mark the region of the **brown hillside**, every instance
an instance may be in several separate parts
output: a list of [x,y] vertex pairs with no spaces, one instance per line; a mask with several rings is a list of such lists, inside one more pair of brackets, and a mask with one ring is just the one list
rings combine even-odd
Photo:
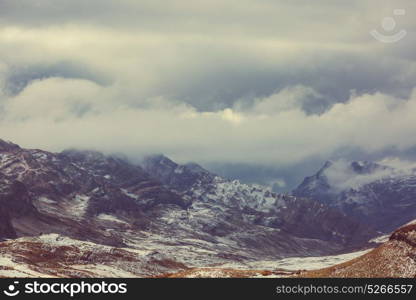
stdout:
[[354,278],[362,277],[367,278],[416,278],[416,224],[412,224],[401,228],[395,231],[387,242],[370,252],[362,256],[348,262],[320,270],[303,272],[298,276],[307,278],[314,277],[328,277],[343,278],[347,277]]

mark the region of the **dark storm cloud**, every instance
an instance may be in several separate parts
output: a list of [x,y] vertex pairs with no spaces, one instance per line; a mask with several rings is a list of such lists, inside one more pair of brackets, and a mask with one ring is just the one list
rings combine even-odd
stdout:
[[[85,26],[96,30],[90,34],[98,34],[102,31],[112,30],[114,35],[108,38],[114,39],[113,43],[117,43],[117,31],[124,35],[128,34],[133,38],[144,34],[165,39],[168,44],[175,45],[173,51],[176,56],[183,56],[184,61],[179,63],[160,54],[142,53],[144,59],[151,54],[150,61],[154,59],[161,83],[148,88],[151,95],[162,94],[181,99],[201,110],[213,110],[232,106],[234,102],[243,99],[248,102],[257,97],[266,97],[290,85],[303,85],[312,87],[324,97],[318,105],[328,108],[331,104],[348,100],[351,90],[361,93],[378,91],[404,97],[408,95],[416,79],[412,47],[411,39],[390,49],[383,49],[369,38],[368,31],[378,26],[382,16],[390,8],[402,6],[410,10],[416,6],[410,1],[383,1],[322,1],[275,1],[186,1],[182,0],[160,1],[127,1],[95,0],[85,1],[49,0],[25,1],[3,0],[0,4],[0,22],[5,26],[15,26],[29,29],[38,28],[45,30],[67,26]],[[56,76],[61,73],[73,73],[69,64],[67,70],[60,68],[60,72],[39,70],[41,77]],[[124,75],[104,68],[105,76],[117,79]],[[408,31],[414,30],[415,24],[406,19],[402,22]],[[54,64],[64,64],[61,60],[69,59],[58,54]],[[181,76],[174,76],[170,68],[176,68]],[[60,34],[75,34],[68,29]],[[146,66],[145,72],[149,72],[152,66]],[[307,111],[314,112],[314,108],[306,107]],[[95,49],[104,52],[108,49]],[[137,68],[144,67],[138,63]]]
[[58,77],[71,79],[72,78],[83,79],[91,81],[101,85],[106,85],[110,84],[110,80],[104,75],[96,72],[90,69],[85,65],[80,65],[76,63],[66,62],[60,62],[50,65],[45,65],[41,64],[37,65],[31,65],[23,66],[19,65],[15,67],[14,66],[10,66],[4,80],[5,81],[4,88],[6,93],[13,95],[18,94],[32,82],[38,80],[44,80],[53,77]]

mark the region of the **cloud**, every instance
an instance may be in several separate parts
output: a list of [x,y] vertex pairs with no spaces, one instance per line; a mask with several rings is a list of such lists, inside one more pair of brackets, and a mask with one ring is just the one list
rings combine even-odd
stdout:
[[[94,148],[112,152],[124,152],[132,156],[146,153],[163,152],[181,160],[239,162],[288,164],[318,156],[329,156],[338,149],[347,147],[358,148],[369,153],[381,151],[387,147],[394,147],[405,150],[416,144],[413,130],[416,125],[414,117],[416,110],[416,92],[408,99],[404,100],[381,94],[353,95],[349,101],[337,104],[327,111],[319,115],[305,113],[300,106],[288,107],[271,110],[266,114],[258,111],[258,106],[254,106],[251,110],[237,111],[230,108],[213,112],[200,112],[188,104],[161,98],[157,99],[145,99],[133,106],[127,101],[114,101],[123,96],[124,90],[114,86],[104,87],[90,81],[59,78],[51,78],[33,82],[20,93],[3,101],[0,134],[8,139],[27,145],[49,148],[56,150],[68,147]],[[294,88],[294,95],[298,95],[298,90]]]
[[[170,1],[168,6],[165,1],[51,1],[43,0],[25,3],[5,0],[0,8],[0,19],[3,23],[0,32],[0,57],[14,72],[11,85],[18,81],[18,89],[32,80],[56,76],[88,79],[104,84],[119,82],[139,98],[166,96],[180,99],[202,111],[228,108],[241,101],[251,104],[256,99],[270,96],[291,86],[301,85],[313,88],[320,96],[316,103],[320,112],[335,103],[347,101],[352,89],[360,93],[381,92],[407,98],[416,79],[416,68],[414,57],[408,50],[414,48],[415,42],[411,34],[416,28],[411,18],[403,17],[398,25],[405,27],[409,34],[408,38],[393,47],[386,48],[384,44],[377,42],[367,32],[380,25],[383,13],[390,14],[378,1],[350,1],[348,7],[341,1],[315,1],[313,6],[309,1],[299,1],[295,4],[289,1],[188,1],[182,0]],[[415,5],[411,0],[393,4],[402,5],[410,11]],[[305,109],[309,112],[315,112],[309,104]]]
[[284,179],[279,178],[277,179],[276,180],[276,181],[271,183],[271,185],[275,185],[278,187],[276,188],[282,189],[280,188],[285,188],[287,184],[286,183]]
[[[312,88],[299,85],[297,86],[289,86],[268,97],[255,99],[253,105],[252,109],[254,113],[267,115],[274,114],[281,111],[287,111],[299,108],[303,109],[304,111],[313,113],[322,112],[327,108],[329,103],[326,103],[326,99]],[[237,108],[239,105],[237,102]]]
[[[359,173],[351,167],[351,162],[347,162],[346,160],[339,160],[332,162],[331,166],[324,171],[326,177],[331,188],[334,192],[338,193],[345,190],[354,189],[358,189],[367,184],[380,180],[392,177],[396,178],[402,176],[412,175],[416,174],[416,163],[414,162],[403,160],[397,157],[387,157],[377,163],[377,165],[373,165],[371,171]],[[356,162],[364,167],[368,162]]]
[[378,163],[382,165],[387,166],[399,172],[406,174],[413,173],[416,171],[416,162],[404,159],[397,157],[386,157],[381,160]]
[[353,189],[357,189],[369,183],[388,177],[393,174],[393,170],[389,169],[385,169],[381,168],[368,173],[361,174],[357,174],[351,166],[351,163],[343,160],[340,160],[333,163],[329,168],[325,170],[325,176],[327,177],[329,185],[330,185],[334,192],[338,193],[345,190]]
[[414,52],[415,40],[412,36],[416,28],[415,20],[407,15],[397,23],[408,31],[408,37],[397,45],[387,46],[372,39],[368,32],[379,27],[382,17],[392,13],[392,7],[401,6],[410,12],[416,5],[413,1],[387,1],[384,6],[377,1],[313,1],[264,1],[257,0],[201,1],[172,0],[114,1],[105,0],[77,1],[43,0],[26,2],[2,0],[0,7],[0,135],[28,147],[39,147],[57,151],[68,147],[93,148],[109,152],[124,152],[132,157],[146,153],[161,152],[183,161],[289,165],[331,156],[349,149],[371,154],[394,148],[399,152],[415,147],[414,129],[416,66]]

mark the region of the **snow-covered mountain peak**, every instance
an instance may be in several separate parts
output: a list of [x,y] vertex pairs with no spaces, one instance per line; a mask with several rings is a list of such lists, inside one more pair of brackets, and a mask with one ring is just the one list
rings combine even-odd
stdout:
[[382,162],[355,161],[351,162],[343,161],[337,161],[326,165],[315,174],[306,178],[293,192],[294,196],[308,197],[342,211],[347,215],[365,223],[369,224],[382,231],[390,231],[415,217],[416,213],[416,203],[413,199],[416,195],[416,174],[410,162],[403,166],[396,162],[388,164]]

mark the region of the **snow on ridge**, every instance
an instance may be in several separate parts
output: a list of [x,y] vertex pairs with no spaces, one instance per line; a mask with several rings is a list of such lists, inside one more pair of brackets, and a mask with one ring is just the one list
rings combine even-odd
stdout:
[[130,192],[126,189],[121,189],[122,193],[127,196],[136,200],[140,199],[139,198],[139,196],[135,194]]
[[71,200],[66,202],[66,211],[73,216],[74,216],[78,218],[82,218],[85,214],[89,203],[90,197],[86,195],[82,195],[78,194]]
[[39,197],[37,200],[42,203],[51,204],[56,204],[56,201],[50,199],[46,197],[41,196],[43,197]]
[[[268,212],[272,209],[284,206],[281,195],[273,193],[270,187],[263,186],[255,184],[246,184],[242,183],[238,180],[234,180],[230,181],[217,176],[214,179],[210,185],[198,184],[191,189],[192,193],[195,198],[202,198],[217,202],[220,202],[227,205],[238,205],[240,208],[247,207],[263,212]],[[234,202],[237,198],[238,202]]]
[[114,222],[119,223],[128,224],[128,223],[120,219],[115,216],[107,214],[104,214],[102,213],[98,215],[97,218],[101,220]]
[[330,256],[312,257],[292,257],[279,260],[267,261],[269,260],[262,261],[258,261],[248,262],[244,264],[232,263],[228,263],[221,266],[221,268],[250,269],[273,270],[282,269],[290,271],[305,270],[314,270],[328,267],[346,262],[363,255],[373,250],[374,249],[368,249],[360,251],[337,255]]
[[380,244],[388,241],[390,237],[390,234],[385,235],[379,236],[374,238],[369,241],[371,244],[371,242]]

